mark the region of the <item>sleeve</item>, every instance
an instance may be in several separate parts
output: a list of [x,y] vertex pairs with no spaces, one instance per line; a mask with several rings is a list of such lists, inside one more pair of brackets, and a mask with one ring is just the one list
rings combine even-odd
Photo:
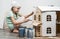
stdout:
[[7,18],[8,17],[14,16],[13,15],[13,13],[12,12],[8,12]]

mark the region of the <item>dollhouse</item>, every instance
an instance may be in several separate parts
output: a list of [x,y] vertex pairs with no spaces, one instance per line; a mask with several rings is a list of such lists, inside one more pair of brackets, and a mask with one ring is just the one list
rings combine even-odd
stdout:
[[[37,37],[38,35],[38,38],[41,34],[41,25],[42,27],[41,18],[41,12],[39,8],[36,8],[35,12],[33,13],[35,13],[34,16],[33,24],[35,29],[35,36]],[[39,26],[38,24],[39,22]]]
[[[57,15],[56,12],[59,11],[60,11],[60,8],[58,7],[52,6],[54,7],[48,6],[38,6],[37,8],[36,6],[36,11],[34,12],[35,14],[34,15],[34,19],[33,23],[34,27],[35,27],[35,36],[38,36],[36,37],[41,36],[56,36],[56,28],[57,24],[56,26]],[[37,25],[34,25],[34,23],[36,24],[37,23],[41,23]]]

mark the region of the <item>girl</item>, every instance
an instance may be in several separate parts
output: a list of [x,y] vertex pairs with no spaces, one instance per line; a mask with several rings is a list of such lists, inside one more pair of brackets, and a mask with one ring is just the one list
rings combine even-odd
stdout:
[[6,18],[8,26],[12,33],[13,32],[18,32],[19,25],[21,24],[29,21],[29,19],[26,19],[30,16],[33,15],[33,11],[31,14],[24,16],[25,17],[23,21],[18,22],[16,21],[20,15],[21,18],[22,15],[18,13],[20,8],[22,7],[18,6],[12,6],[11,10],[8,14]]

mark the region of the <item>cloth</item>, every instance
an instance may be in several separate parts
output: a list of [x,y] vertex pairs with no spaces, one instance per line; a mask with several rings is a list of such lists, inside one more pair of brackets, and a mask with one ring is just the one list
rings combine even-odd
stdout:
[[15,20],[17,20],[19,16],[18,12],[16,16],[11,10],[10,13],[9,11],[6,17],[7,24],[10,30],[13,30],[14,28],[14,26],[12,22],[10,17],[12,17],[10,16],[14,17]]

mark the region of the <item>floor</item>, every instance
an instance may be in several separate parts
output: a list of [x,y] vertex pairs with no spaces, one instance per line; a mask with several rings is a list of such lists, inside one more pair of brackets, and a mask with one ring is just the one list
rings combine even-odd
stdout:
[[[0,30],[0,39],[31,39],[29,38],[25,38],[27,37],[22,38],[18,36],[18,34],[8,32],[4,30]],[[57,37],[38,37],[32,39],[60,39],[59,33]]]

